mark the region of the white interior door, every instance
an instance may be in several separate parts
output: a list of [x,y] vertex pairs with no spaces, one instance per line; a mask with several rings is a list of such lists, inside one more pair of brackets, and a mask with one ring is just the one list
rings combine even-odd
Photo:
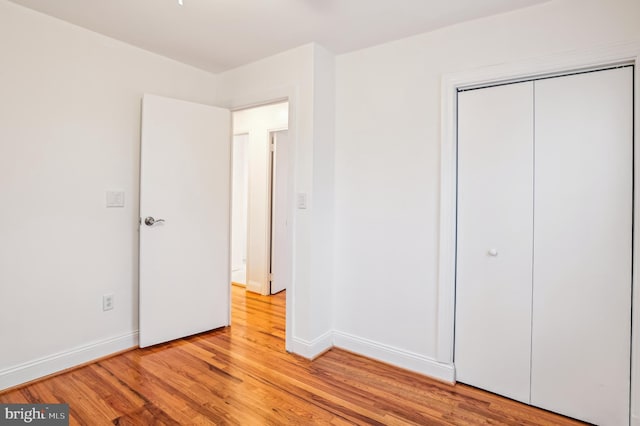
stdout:
[[230,304],[229,290],[230,178],[230,112],[224,109],[146,94],[143,100],[142,123],[140,207],[142,221],[140,228],[140,332],[140,346],[144,347],[228,325]]
[[535,134],[535,257],[534,267],[531,396],[532,404],[599,425],[625,425],[629,423],[631,294],[633,140],[632,109],[633,70],[624,68],[535,81]]
[[288,210],[289,206],[288,181],[289,149],[288,131],[273,132],[274,143],[272,196],[271,269],[271,295],[286,289],[289,280],[288,271],[288,263],[289,255],[288,250],[290,246],[287,242],[289,230]]
[[457,380],[524,402],[529,402],[529,392],[533,216],[533,83],[527,82],[462,92],[458,97],[458,234],[457,248],[455,360]]

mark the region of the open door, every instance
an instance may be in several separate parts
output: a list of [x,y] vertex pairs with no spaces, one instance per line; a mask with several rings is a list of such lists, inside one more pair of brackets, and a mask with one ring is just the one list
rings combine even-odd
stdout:
[[291,279],[288,275],[288,260],[291,256],[288,252],[290,245],[287,241],[289,237],[288,202],[289,197],[288,190],[289,186],[288,179],[289,150],[288,131],[284,130],[271,133],[273,148],[272,162],[271,207],[271,251],[270,262],[271,272],[270,293],[275,294],[286,289],[287,283]]
[[230,316],[229,276],[230,192],[230,112],[224,109],[146,94],[143,100],[142,119],[140,197],[140,269],[139,332],[140,348],[228,325]]

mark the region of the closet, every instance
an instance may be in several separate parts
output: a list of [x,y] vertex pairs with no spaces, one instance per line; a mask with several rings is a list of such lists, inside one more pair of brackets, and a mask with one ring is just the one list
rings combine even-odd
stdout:
[[458,92],[458,167],[455,353],[456,380],[532,405],[600,425],[629,425],[630,397],[633,173],[633,67],[628,66],[467,90]]

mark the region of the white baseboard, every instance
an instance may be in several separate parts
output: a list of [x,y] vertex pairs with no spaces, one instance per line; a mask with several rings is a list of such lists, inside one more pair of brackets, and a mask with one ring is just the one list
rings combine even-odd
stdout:
[[263,287],[262,283],[254,281],[255,280],[246,280],[246,287],[247,291],[248,291],[260,294],[265,294],[263,291]]
[[342,332],[336,331],[333,334],[334,346],[378,360],[443,381],[454,384],[455,378],[453,365],[441,363],[431,358],[359,337]]
[[240,268],[242,269],[232,271],[232,282],[244,284],[246,287],[246,271],[244,268]]
[[294,337],[291,348],[293,353],[294,353],[308,359],[314,359],[321,355],[333,347],[333,333],[330,331],[311,341],[306,341],[306,340]]
[[75,348],[71,350],[51,355],[15,366],[0,371],[0,391],[12,387],[40,378],[125,350],[138,346],[138,330],[124,335],[106,339],[86,345]]

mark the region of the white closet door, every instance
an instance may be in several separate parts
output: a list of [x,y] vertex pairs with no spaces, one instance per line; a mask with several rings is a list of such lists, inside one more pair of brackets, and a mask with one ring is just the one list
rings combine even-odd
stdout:
[[537,406],[600,425],[627,425],[629,421],[632,219],[632,68],[624,68],[535,81],[535,209],[531,403]]
[[533,213],[533,83],[528,82],[463,92],[458,95],[458,223],[456,305],[455,360],[457,380],[524,402],[529,402],[530,382],[530,352]]

